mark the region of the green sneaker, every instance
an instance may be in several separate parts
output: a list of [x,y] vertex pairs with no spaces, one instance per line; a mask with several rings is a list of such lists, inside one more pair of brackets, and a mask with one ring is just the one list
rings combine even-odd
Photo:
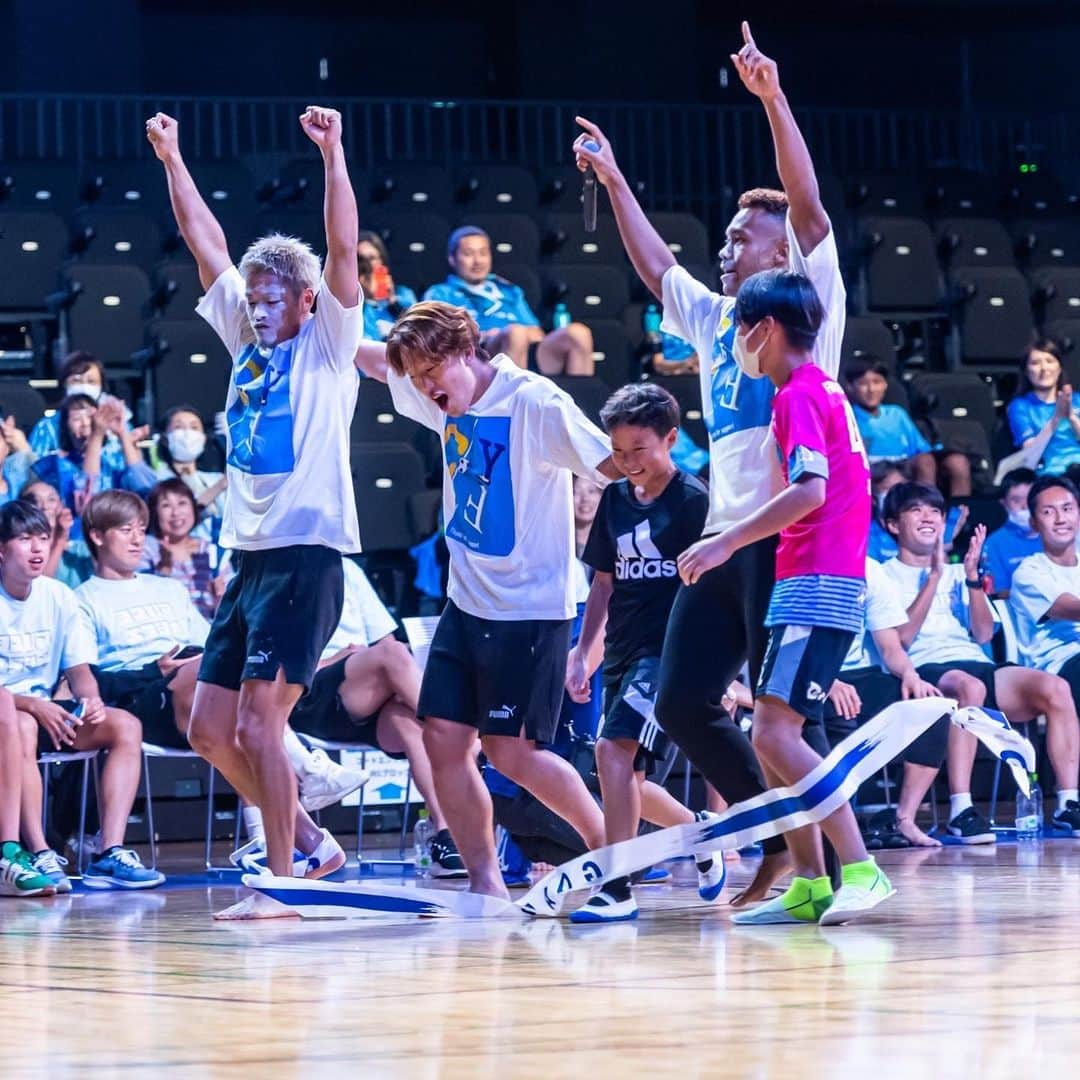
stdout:
[[833,891],[828,877],[821,877],[813,880],[800,877],[794,877],[787,891],[781,895],[745,911],[740,911],[733,915],[732,923],[741,925],[799,924],[816,923],[829,908],[833,900]]
[[862,862],[842,866],[842,884],[827,912],[823,914],[820,921],[822,926],[839,925],[852,921],[875,908],[885,900],[894,895],[896,890],[872,857]]
[[16,842],[5,842],[0,850],[0,896],[27,897],[53,895],[57,889],[51,879],[34,868],[32,856]]

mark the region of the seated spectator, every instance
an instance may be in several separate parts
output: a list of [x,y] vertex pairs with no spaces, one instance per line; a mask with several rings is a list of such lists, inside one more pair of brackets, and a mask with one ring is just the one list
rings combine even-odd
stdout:
[[36,457],[30,448],[24,433],[17,427],[14,416],[8,415],[0,425],[0,506],[15,499],[28,481],[32,465]]
[[389,256],[382,238],[376,233],[361,230],[357,247],[359,275],[364,298],[364,338],[371,340],[384,341],[397,317],[417,302],[416,294],[409,287],[396,284],[390,271]]
[[[209,626],[180,582],[136,572],[142,560],[148,509],[142,499],[129,492],[111,491],[95,496],[84,511],[84,529],[95,564],[95,574],[75,592],[83,623],[97,647],[98,658],[94,671],[104,703],[129,710],[141,719],[146,741],[173,748],[188,748],[187,734],[198,669]],[[308,751],[288,728],[284,741],[299,782],[300,799],[306,809],[320,809],[340,799],[363,783],[367,774],[343,769],[320,751]]]
[[[153,471],[144,461],[132,434],[124,423],[121,404],[112,398],[99,405],[85,394],[67,397],[60,409],[60,444],[58,449],[39,458],[34,465],[34,475],[57,490],[63,503],[73,515],[72,538],[81,539],[79,516],[87,501],[99,491],[118,488],[148,493],[156,481]],[[103,453],[104,441],[110,430],[116,435],[122,446],[122,462],[118,463]]]
[[[902,700],[941,695],[937,689],[920,678],[903,647],[897,628],[905,625],[909,619],[878,562],[868,558],[866,572],[865,632],[855,638],[842,666],[840,676],[831,687],[825,709],[825,730],[832,747],[883,709]],[[896,816],[896,830],[906,843],[915,846],[940,846],[940,842],[924,833],[916,823],[917,811],[945,760],[950,721],[946,715],[911,744],[903,752],[904,769]]]
[[887,461],[878,461],[871,466],[872,513],[868,549],[868,557],[878,562],[883,562],[897,554],[897,545],[894,537],[885,527],[882,515],[882,511],[887,494],[894,487],[911,479],[910,473],[906,465]]
[[[64,860],[47,846],[42,826],[42,785],[35,759],[40,752],[99,749],[108,751],[102,767],[99,794],[102,850],[84,870],[83,885],[95,888],[151,888],[164,882],[163,874],[143,867],[137,853],[122,844],[140,779],[142,730],[138,719],[129,712],[104,706],[90,666],[97,660],[95,644],[81,620],[75,595],[65,586],[43,575],[53,533],[44,514],[29,502],[17,499],[0,509],[0,677],[14,697],[18,713],[39,725],[38,743],[25,746],[22,827],[24,846],[33,853],[33,869],[50,878],[57,891],[70,891],[71,885],[63,869]],[[75,700],[49,700],[62,673]]]
[[43,512],[52,530],[50,549],[44,572],[45,577],[53,578],[73,589],[92,575],[93,567],[89,551],[84,541],[71,539],[73,516],[70,510],[64,506],[56,489],[51,485],[34,479],[22,488],[19,497],[30,502]]
[[416,715],[421,677],[420,670],[407,647],[392,636],[397,625],[357,563],[347,558],[342,561],[345,573],[345,596],[340,624],[327,644],[311,688],[294,709],[289,721],[297,731],[328,740],[364,743],[376,747],[391,757],[408,759],[413,781],[423,798],[436,832],[432,844],[432,876],[460,878],[468,876],[449,832],[434,787],[430,762],[423,744],[422,729]]
[[1037,475],[1028,468],[1018,468],[1006,474],[1001,483],[1001,502],[1008,516],[1007,522],[989,535],[984,548],[984,568],[990,579],[990,593],[997,597],[1008,598],[1014,571],[1023,559],[1042,550],[1042,545],[1038,533],[1033,529],[1028,504],[1029,493]]
[[[978,574],[986,527],[977,525],[962,564],[946,564],[943,539],[945,523],[944,500],[938,489],[912,482],[894,487],[887,496],[884,514],[887,527],[897,538],[899,554],[882,566],[909,618],[898,632],[921,678],[961,704],[1001,709],[1014,723],[1024,723],[1044,714],[1047,720],[1047,747],[1058,790],[1075,795],[1080,757],[1080,730],[1076,706],[1065,680],[1046,672],[1013,665],[997,667],[989,661],[981,646],[990,642],[994,632],[995,616]],[[991,843],[995,838],[986,819],[973,807],[970,790],[976,747],[975,738],[952,724],[947,755],[950,792],[949,833],[965,844]],[[1070,829],[1080,830],[1080,807],[1065,813]]]
[[481,343],[488,354],[505,353],[520,367],[527,368],[534,348],[536,370],[546,375],[593,375],[594,369],[592,333],[584,324],[574,322],[545,334],[520,287],[493,273],[490,239],[482,229],[464,225],[451,233],[448,245],[448,260],[453,271],[444,283],[430,287],[424,295],[424,300],[438,300],[467,308],[476,318],[481,334]]
[[201,512],[196,499],[185,478],[176,477],[159,482],[149,494],[149,535],[146,539],[142,567],[155,575],[176,579],[182,583],[201,614],[208,620],[213,618],[227,583],[227,575],[222,573],[219,561],[219,548],[211,541],[195,534]]
[[191,490],[201,513],[204,509],[218,525],[217,529],[210,528],[214,540],[223,516],[227,481],[223,472],[201,470],[198,466],[198,459],[204,454],[207,443],[206,427],[201,417],[193,407],[182,405],[170,409],[165,415],[156,448],[160,464],[155,473],[160,480],[179,476]]
[[1072,388],[1068,383],[1062,366],[1060,345],[1050,338],[1037,338],[1029,349],[1022,364],[1017,392],[1008,405],[1007,414],[1015,446],[1028,452],[1025,464],[1040,473],[1061,474],[1071,465],[1080,464],[1080,418],[1077,414]]
[[659,375],[699,374],[699,361],[693,346],[678,336],[662,331],[660,331],[658,349],[651,356],[652,371]]

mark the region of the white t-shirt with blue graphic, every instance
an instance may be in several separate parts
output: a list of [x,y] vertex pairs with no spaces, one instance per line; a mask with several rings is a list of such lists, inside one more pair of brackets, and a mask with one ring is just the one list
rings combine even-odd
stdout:
[[195,606],[185,585],[178,580],[149,574],[138,574],[128,580],[108,580],[95,575],[80,586],[75,593],[86,630],[96,642],[98,656],[97,667],[109,672],[137,669],[157,660],[177,646],[205,645],[210,626]]
[[606,486],[607,480],[596,469],[611,453],[609,440],[580,410],[569,395],[546,377],[522,370],[502,354],[491,360],[496,372],[491,384],[463,417],[448,417],[406,377],[388,372],[388,381],[396,410],[437,432],[442,439],[444,464],[443,507],[450,558],[448,597],[466,614],[499,621],[572,619],[576,612],[574,523],[571,484],[572,473]]
[[50,697],[61,673],[73,667],[97,662],[97,654],[93,637],[80,619],[78,603],[72,590],[54,579],[42,577],[33,581],[30,594],[25,601],[12,598],[0,585],[0,683],[14,695],[44,698]]
[[1059,673],[1062,666],[1080,651],[1080,622],[1064,619],[1052,619],[1047,616],[1056,601],[1065,593],[1080,597],[1080,566],[1064,566],[1054,562],[1042,551],[1022,560],[1014,573],[1008,602],[1014,614],[1020,649],[1026,665],[1055,674]]
[[[704,420],[710,435],[710,510],[703,534],[717,533],[741,521],[784,487],[780,464],[771,430],[773,385],[768,378],[751,379],[744,374],[732,356],[735,328],[732,317],[735,300],[715,293],[677,264],[666,272],[662,281],[663,330],[690,342],[698,356]],[[790,269],[807,277],[815,287],[826,314],[814,350],[815,361],[831,378],[837,378],[846,316],[846,291],[840,271],[836,242],[832,229],[807,257],[801,253],[789,216],[786,221]]]
[[325,661],[350,645],[369,646],[394,633],[397,623],[384,605],[362,569],[352,559],[344,559],[343,563],[344,575],[344,600],[340,622],[322,654],[321,660]]
[[316,312],[305,321],[296,337],[278,345],[268,354],[256,347],[247,314],[245,281],[232,265],[212,285],[195,309],[220,336],[234,361],[226,399],[228,492],[220,540],[222,547],[244,550],[263,550],[303,544],[321,545],[347,553],[361,550],[350,466],[349,433],[359,388],[353,359],[363,337],[363,301],[346,310],[322,280],[318,290]]

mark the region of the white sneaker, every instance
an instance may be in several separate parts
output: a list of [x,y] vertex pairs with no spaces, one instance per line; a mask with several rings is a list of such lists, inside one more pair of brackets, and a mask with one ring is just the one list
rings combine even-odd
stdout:
[[32,866],[35,871],[51,880],[57,894],[72,892],[72,885],[63,868],[68,865],[68,860],[49,848],[32,857]]
[[[342,847],[324,827],[320,843],[309,856],[295,849],[293,853],[293,877],[317,879],[332,873],[345,864],[347,857]],[[230,855],[230,862],[252,874],[268,874],[267,855],[265,841],[251,841]]]
[[841,925],[849,922],[872,910],[896,893],[887,876],[879,870],[877,878],[870,887],[847,884],[842,885],[835,894],[831,904],[818,921],[821,926]]
[[304,773],[300,780],[300,801],[306,811],[315,812],[341,801],[345,797],[365,784],[369,778],[369,773],[363,769],[351,769],[334,762],[322,749],[313,749]]
[[702,870],[702,863],[697,864],[699,898],[706,902],[714,902],[720,895],[724,887],[726,879],[726,866],[722,852],[717,852],[712,856],[711,863],[707,870]]
[[593,895],[583,906],[569,915],[569,921],[576,924],[623,922],[637,919],[639,912],[639,908],[632,894],[626,900],[619,900],[602,890]]

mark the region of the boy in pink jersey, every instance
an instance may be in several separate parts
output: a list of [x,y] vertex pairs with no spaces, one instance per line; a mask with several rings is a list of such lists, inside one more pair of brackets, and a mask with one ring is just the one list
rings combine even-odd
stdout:
[[[821,722],[825,701],[856,633],[862,633],[865,596],[864,570],[870,517],[870,472],[858,429],[842,388],[813,363],[812,352],[824,311],[812,284],[803,275],[780,269],[752,275],[739,290],[734,312],[737,331],[733,349],[744,372],[752,377],[768,376],[778,389],[773,404],[773,429],[786,483],[784,490],[717,537],[688,549],[679,560],[680,574],[687,585],[744,546],[779,532],[775,584],[766,621],[771,633],[757,692],[752,743],[771,787],[794,785],[822,760],[801,736],[805,722]],[[805,826],[786,835],[794,866],[793,882],[784,894],[732,917],[737,924],[802,923],[819,921],[824,925],[844,923],[873,908],[893,893],[890,883],[866,852],[852,808],[846,803],[817,826]],[[828,836],[841,862],[841,887],[835,895],[825,869],[820,830]]]

